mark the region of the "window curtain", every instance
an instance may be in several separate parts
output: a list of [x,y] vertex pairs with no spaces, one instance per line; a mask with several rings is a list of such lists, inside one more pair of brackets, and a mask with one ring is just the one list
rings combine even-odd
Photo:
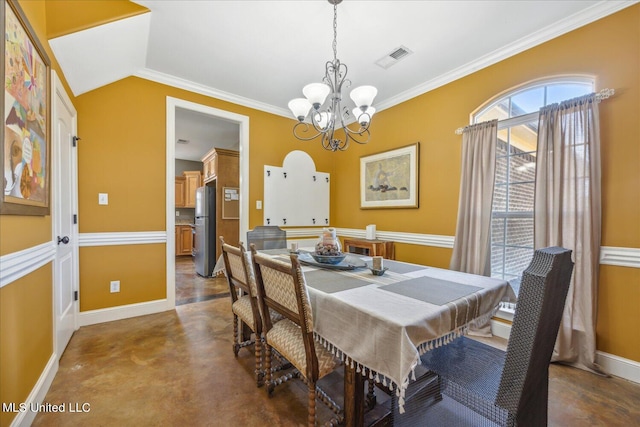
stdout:
[[[462,166],[456,231],[452,257],[450,263],[450,269],[469,273],[490,276],[490,230],[495,172],[495,156],[497,144],[497,119],[465,127],[463,132],[462,147]],[[491,336],[489,320],[483,324],[472,324],[469,332],[474,335]]]
[[495,171],[495,155],[497,143],[497,120],[466,126],[463,132],[462,149],[462,166],[456,231],[452,257],[450,263],[450,269],[469,273],[490,276],[490,229]]
[[601,171],[598,103],[595,93],[541,108],[539,118],[534,217],[534,247],[539,248],[558,245],[573,250],[575,266],[562,320],[552,359],[595,372],[602,372],[595,362],[596,348],[595,336],[597,305],[597,293],[601,236]]

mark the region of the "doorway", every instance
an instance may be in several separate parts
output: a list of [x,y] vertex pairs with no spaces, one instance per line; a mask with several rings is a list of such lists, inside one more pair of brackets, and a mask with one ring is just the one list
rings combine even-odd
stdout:
[[[220,119],[237,124],[239,129],[240,190],[239,235],[246,235],[248,228],[248,193],[249,171],[249,117],[207,106],[167,96],[166,160],[166,228],[167,232],[166,255],[167,310],[176,307],[176,255],[175,251],[176,243],[176,236],[174,232],[176,223],[175,192],[175,184],[176,168],[175,163],[176,141],[176,118],[179,111],[184,110],[206,115],[214,119]],[[182,269],[182,261],[179,265]]]

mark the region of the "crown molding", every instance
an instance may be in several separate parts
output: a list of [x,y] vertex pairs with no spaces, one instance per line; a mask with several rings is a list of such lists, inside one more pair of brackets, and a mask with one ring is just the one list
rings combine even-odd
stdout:
[[453,70],[376,104],[377,111],[381,111],[399,104],[480,70],[536,46],[605,17],[639,2],[638,0],[630,1],[602,1],[595,5],[538,31],[511,43],[486,55]]
[[262,111],[285,117],[294,120],[289,110],[251,99],[220,90],[167,74],[163,73],[147,68],[135,72],[134,76],[159,83],[182,89],[214,98]]

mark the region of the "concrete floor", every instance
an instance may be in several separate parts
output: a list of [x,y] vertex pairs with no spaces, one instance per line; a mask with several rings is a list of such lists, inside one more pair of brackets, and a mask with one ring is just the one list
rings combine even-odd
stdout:
[[[76,331],[61,359],[59,370],[45,399],[47,403],[85,406],[90,412],[38,413],[33,426],[301,426],[306,424],[307,409],[306,386],[299,381],[292,381],[277,387],[272,397],[268,397],[264,388],[257,388],[253,377],[253,356],[251,348],[241,350],[238,359],[232,353],[232,320],[225,278],[210,279],[220,296],[189,304],[180,305],[173,311],[84,327]],[[640,385],[616,378],[605,378],[562,365],[552,365],[550,369],[549,426],[640,426]],[[322,380],[331,395],[341,401],[341,371]],[[318,402],[318,421],[329,419],[329,412]]]

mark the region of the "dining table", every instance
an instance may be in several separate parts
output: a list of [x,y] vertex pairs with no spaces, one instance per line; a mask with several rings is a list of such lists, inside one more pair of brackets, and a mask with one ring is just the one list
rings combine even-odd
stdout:
[[[315,262],[308,251],[300,250],[297,255],[301,264],[312,307],[315,339],[343,361],[345,366],[344,405],[345,426],[363,426],[365,409],[364,381],[368,379],[380,383],[397,396],[399,413],[403,413],[405,393],[410,382],[415,379],[415,369],[420,363],[420,356],[428,351],[448,343],[479,325],[487,324],[502,302],[515,302],[516,295],[506,280],[399,261],[385,260],[382,275],[372,274],[370,257],[350,254],[339,264],[334,265]],[[259,252],[290,262],[290,251],[285,248]]]

